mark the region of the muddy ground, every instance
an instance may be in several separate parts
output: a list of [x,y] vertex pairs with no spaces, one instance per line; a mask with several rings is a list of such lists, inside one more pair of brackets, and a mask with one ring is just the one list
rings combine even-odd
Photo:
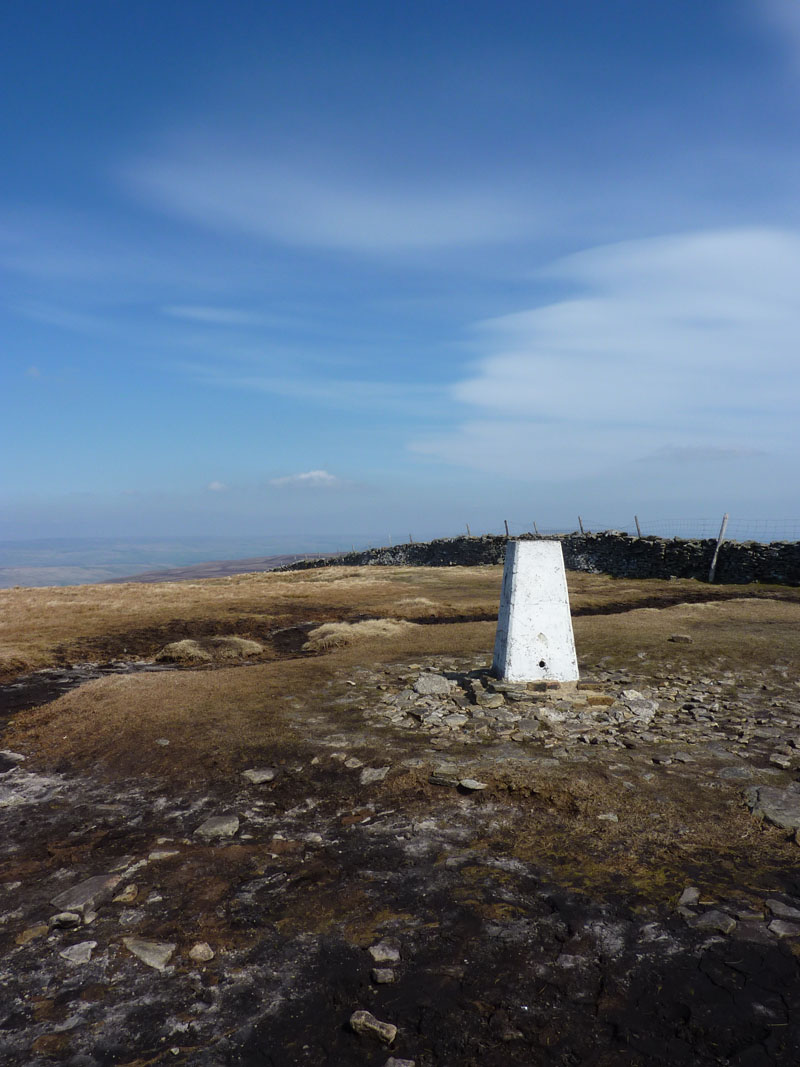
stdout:
[[[123,588],[113,626],[102,595],[14,590],[4,641],[14,662],[43,666],[42,672],[7,674],[0,762],[0,1061],[13,1065],[364,1065],[412,1061],[419,1067],[520,1065],[793,1064],[800,1062],[800,851],[794,828],[764,817],[765,797],[784,797],[791,813],[800,762],[800,696],[797,641],[800,593],[786,589],[711,590],[696,583],[630,583],[570,575],[581,687],[501,687],[488,677],[499,568],[436,574],[259,575],[228,588],[200,583],[179,602],[149,586],[143,602]],[[352,629],[322,653],[303,649],[319,623],[375,617],[416,620],[387,638]],[[210,649],[211,660],[190,668],[154,660],[163,645],[189,638]],[[262,643],[262,653],[240,662],[218,661],[213,638],[232,634]],[[359,1010],[398,1030],[359,1033]]]

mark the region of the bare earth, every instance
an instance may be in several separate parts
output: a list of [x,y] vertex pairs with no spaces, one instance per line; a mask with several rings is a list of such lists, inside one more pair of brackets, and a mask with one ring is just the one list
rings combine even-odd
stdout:
[[[500,567],[436,569],[370,568],[255,574],[175,584],[133,584],[1,591],[0,793],[0,1062],[11,1064],[365,1065],[412,1061],[419,1067],[520,1065],[795,1064],[800,1060],[800,852],[795,828],[760,817],[759,796],[794,797],[800,763],[799,590],[569,576],[581,687],[501,687],[488,677],[500,583]],[[54,903],[62,892],[101,875],[82,904]],[[368,1011],[398,1032],[362,1032],[356,1011]]]

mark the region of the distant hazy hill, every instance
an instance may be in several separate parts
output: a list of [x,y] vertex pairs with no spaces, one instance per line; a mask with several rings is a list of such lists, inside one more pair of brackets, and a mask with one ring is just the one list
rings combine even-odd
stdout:
[[111,579],[108,584],[131,582],[159,582],[193,580],[208,578],[224,577],[235,574],[270,571],[282,566],[310,558],[327,558],[337,554],[333,553],[316,553],[314,554],[289,554],[234,560],[213,561],[159,571],[147,572],[131,576]]

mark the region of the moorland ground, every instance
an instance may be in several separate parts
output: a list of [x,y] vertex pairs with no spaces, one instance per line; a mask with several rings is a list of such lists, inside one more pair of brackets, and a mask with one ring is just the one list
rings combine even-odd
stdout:
[[[0,746],[13,754],[0,768],[2,950],[0,1048],[11,1063],[384,1064],[391,1055],[419,1064],[796,1064],[799,939],[791,929],[800,900],[799,850],[791,830],[754,817],[745,802],[753,789],[792,790],[800,760],[800,589],[568,575],[582,689],[505,691],[489,678],[501,568],[333,568],[193,582],[0,591],[0,668],[9,698],[64,672],[77,664],[117,662],[117,671],[8,716]],[[58,890],[100,874],[119,881],[74,921],[52,924]],[[358,1008],[400,1027],[391,1047],[347,1024]],[[148,969],[123,938],[133,936],[173,948],[168,965]],[[388,944],[389,977],[375,978],[368,949]],[[201,831],[206,817],[229,818],[218,836]],[[68,950],[90,943],[89,960],[73,964]],[[214,957],[200,962],[190,954],[201,943]],[[259,784],[242,772],[266,770]]]

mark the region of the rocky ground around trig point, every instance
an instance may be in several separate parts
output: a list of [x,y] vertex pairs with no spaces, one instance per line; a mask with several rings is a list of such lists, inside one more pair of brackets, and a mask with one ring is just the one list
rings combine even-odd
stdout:
[[433,656],[339,669],[319,687],[313,716],[299,710],[289,725],[297,744],[270,763],[245,765],[205,790],[157,777],[109,778],[42,766],[18,752],[0,755],[0,1060],[11,1065],[201,1064],[499,1067],[505,1065],[796,1064],[800,1059],[800,845],[800,690],[790,671],[619,669],[584,663],[579,686],[501,685],[489,678],[485,656]]

